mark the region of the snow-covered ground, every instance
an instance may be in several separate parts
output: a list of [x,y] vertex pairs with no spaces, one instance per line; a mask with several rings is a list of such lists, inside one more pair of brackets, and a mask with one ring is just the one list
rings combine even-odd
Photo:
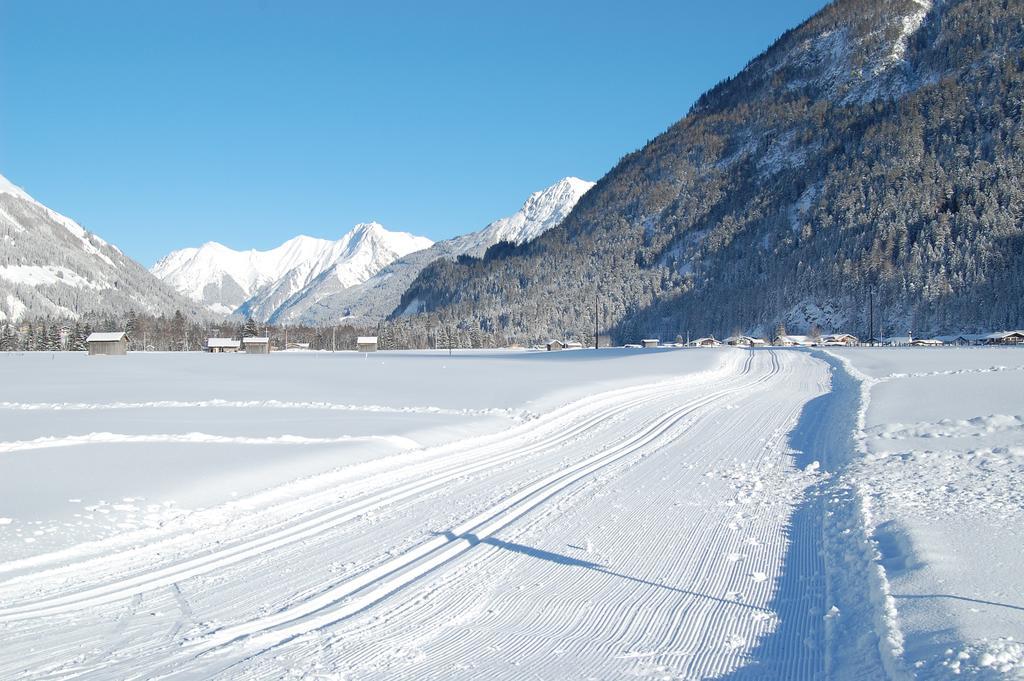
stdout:
[[1012,348],[833,349],[862,381],[866,400],[858,441],[862,454],[848,472],[864,501],[867,532],[875,542],[891,610],[885,628],[889,631],[900,672],[920,678],[1024,678],[1024,350]]
[[[559,679],[610,678],[861,679],[939,676],[957,671],[1012,676],[1020,625],[1019,531],[1008,526],[1021,516],[1019,380],[1024,351],[822,351],[726,349],[415,353],[284,353],[269,355],[134,354],[124,358],[37,354],[0,357],[0,679],[94,678]],[[948,400],[930,387],[909,402],[897,389],[903,381],[965,381]],[[957,411],[947,402],[974,394],[979,400]],[[897,371],[928,376],[879,379]],[[933,496],[925,481],[947,485]]]

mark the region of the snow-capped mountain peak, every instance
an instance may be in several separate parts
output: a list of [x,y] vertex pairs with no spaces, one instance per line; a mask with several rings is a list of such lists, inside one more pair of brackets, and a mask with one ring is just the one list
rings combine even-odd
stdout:
[[402,295],[423,268],[439,258],[455,258],[461,255],[482,256],[489,247],[501,241],[521,244],[536,238],[561,222],[594,183],[574,177],[566,177],[546,188],[531,194],[516,213],[493,222],[480,230],[437,243],[429,248],[415,251],[397,259],[366,280],[357,285],[342,284],[328,276],[322,276],[279,306],[273,316],[274,321],[299,321],[311,323],[337,319],[347,314],[363,321],[378,321],[393,312],[399,304]]
[[244,306],[246,313],[265,319],[272,314],[276,304],[291,296],[314,279],[328,271],[346,286],[361,283],[398,257],[431,246],[431,240],[403,232],[392,232],[376,222],[358,224],[336,241],[301,235],[291,238],[275,248],[263,251],[253,249],[238,251],[217,242],[208,242],[197,248],[187,248],[172,252],[155,264],[152,272],[184,294],[215,311],[228,314]]
[[122,314],[131,308],[156,314],[180,309],[193,313],[190,304],[113,246],[85,229],[75,221],[47,207],[0,174],[0,239],[4,257],[0,266],[0,322],[48,316],[60,319],[75,319],[86,313]]
[[457,255],[466,254],[479,256],[490,246],[502,241],[520,244],[533,240],[561,222],[581,198],[595,183],[570,176],[566,177],[543,189],[532,193],[516,213],[494,221],[481,230],[451,240],[452,251]]

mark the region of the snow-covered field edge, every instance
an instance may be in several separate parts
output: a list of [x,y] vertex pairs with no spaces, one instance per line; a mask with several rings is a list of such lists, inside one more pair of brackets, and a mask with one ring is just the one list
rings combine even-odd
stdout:
[[847,359],[825,352],[813,351],[814,356],[830,365],[832,372],[832,391],[821,398],[830,401],[821,410],[816,429],[825,475],[816,494],[822,519],[822,550],[826,573],[827,610],[825,614],[826,674],[828,678],[862,678],[867,669],[883,670],[889,679],[900,681],[913,677],[903,662],[903,636],[898,625],[896,606],[884,568],[879,562],[881,555],[876,541],[872,538],[875,526],[868,496],[848,468],[851,463],[864,455],[863,430],[873,379],[860,372]]

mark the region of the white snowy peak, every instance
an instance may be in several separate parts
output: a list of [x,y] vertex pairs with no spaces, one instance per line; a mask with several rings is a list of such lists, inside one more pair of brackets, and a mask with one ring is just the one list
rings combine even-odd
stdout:
[[187,248],[172,252],[153,266],[152,272],[182,293],[218,312],[231,313],[246,303],[251,312],[266,307],[269,301],[287,298],[329,269],[346,286],[361,283],[398,257],[433,245],[431,240],[403,232],[389,231],[376,222],[359,224],[336,241],[299,235],[273,249],[237,251],[216,242],[209,242],[197,248]]
[[480,248],[484,249],[499,242],[504,241],[520,244],[533,240],[557,225],[568,215],[579,200],[595,183],[573,177],[566,177],[546,188],[531,194],[521,208],[514,214],[494,221],[481,230],[453,240],[457,252],[479,254]]
[[191,304],[165,286],[137,263],[124,255],[114,246],[88,231],[72,219],[45,206],[0,174],[0,276],[0,321],[15,321],[46,316],[75,319],[85,313],[122,314],[131,309],[157,314],[180,309],[192,313]]

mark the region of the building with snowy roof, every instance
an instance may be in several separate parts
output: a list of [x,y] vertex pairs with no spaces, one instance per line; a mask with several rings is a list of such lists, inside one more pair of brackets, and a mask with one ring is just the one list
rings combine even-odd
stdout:
[[376,352],[378,349],[378,336],[359,336],[356,340],[357,350],[361,352]]
[[793,335],[783,335],[777,336],[772,343],[777,346],[788,347],[804,347],[811,346],[812,342],[810,338],[804,335]]
[[1014,330],[1012,331],[1004,331],[992,333],[987,335],[984,342],[990,345],[1016,345],[1024,343],[1024,330]]
[[269,337],[257,337],[253,336],[243,338],[242,343],[245,353],[250,354],[270,354],[270,344]]
[[208,338],[206,345],[206,351],[213,353],[238,352],[241,348],[241,341],[229,338]]
[[859,344],[859,339],[854,335],[846,333],[833,333],[822,335],[820,339],[820,344],[828,346],[853,346]]
[[763,339],[742,335],[732,336],[725,339],[725,343],[731,346],[745,346],[749,347],[764,346],[765,342]]
[[128,337],[124,331],[119,332],[94,332],[89,335],[86,340],[89,355],[127,355]]

